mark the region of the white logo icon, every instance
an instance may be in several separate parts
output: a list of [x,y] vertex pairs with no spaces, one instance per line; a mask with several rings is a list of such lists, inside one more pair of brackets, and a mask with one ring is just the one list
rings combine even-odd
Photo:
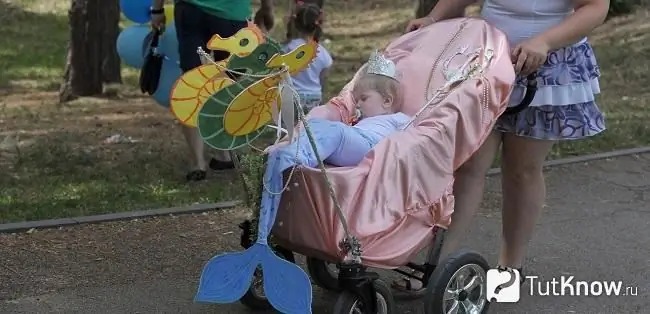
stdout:
[[520,301],[520,274],[518,270],[510,268],[505,269],[491,269],[487,271],[487,300],[491,302],[506,303],[514,303]]

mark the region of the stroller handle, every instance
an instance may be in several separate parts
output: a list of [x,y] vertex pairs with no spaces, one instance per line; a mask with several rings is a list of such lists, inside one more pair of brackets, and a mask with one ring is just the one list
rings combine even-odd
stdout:
[[527,79],[527,84],[525,93],[523,98],[521,102],[517,105],[513,107],[508,107],[503,114],[506,115],[510,115],[518,113],[527,108],[531,103],[535,95],[537,90],[537,86],[536,73],[531,73],[533,74],[528,75],[526,79]]

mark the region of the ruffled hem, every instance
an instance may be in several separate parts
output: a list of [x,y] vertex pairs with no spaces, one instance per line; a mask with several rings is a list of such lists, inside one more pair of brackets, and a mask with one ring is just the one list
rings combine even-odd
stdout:
[[[600,93],[600,87],[598,78],[593,78],[587,82],[581,83],[577,83],[566,85],[548,85],[539,87],[531,104],[530,107],[543,106],[563,106],[582,103],[591,102],[595,100],[595,95]],[[520,103],[527,88],[517,85],[513,89],[510,99],[509,105],[514,106]]]
[[[563,106],[593,102],[596,94],[600,93],[599,79],[600,75],[600,70],[593,51],[589,43],[585,41],[550,52],[545,63],[537,71],[537,92],[531,104],[532,107],[549,106]],[[518,76],[510,100],[510,105],[518,104],[523,98],[527,82],[525,77]]]
[[499,118],[495,126],[495,131],[504,132],[526,137],[544,140],[575,140],[593,136],[602,132],[606,129],[604,116],[595,103],[594,101],[581,103],[564,106],[549,106],[551,105],[531,107],[513,115],[504,115]]
[[591,132],[590,132],[579,137],[566,137],[559,135],[541,133],[541,135],[535,135],[539,133],[529,133],[524,131],[510,132],[509,130],[500,128],[494,129],[498,132],[502,132],[512,134],[516,136],[524,137],[538,140],[555,141],[573,141],[582,140],[586,138],[595,136],[605,131],[607,129],[605,128]]

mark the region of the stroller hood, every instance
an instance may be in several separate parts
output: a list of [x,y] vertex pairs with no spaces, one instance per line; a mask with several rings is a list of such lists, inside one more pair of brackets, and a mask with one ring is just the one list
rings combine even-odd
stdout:
[[[503,33],[479,19],[465,18],[436,23],[418,31],[401,36],[386,47],[384,54],[396,63],[405,93],[402,111],[412,116],[434,95],[440,96],[408,129],[391,135],[377,145],[357,167],[330,167],[329,176],[352,232],[360,241],[362,246],[362,258],[365,265],[384,268],[392,268],[404,265],[431,242],[435,226],[445,228],[450,224],[454,201],[452,193],[455,172],[481,145],[492,129],[496,120],[505,110],[515,77],[507,41]],[[345,234],[319,169],[301,168],[299,174],[292,177],[289,191],[284,192],[273,232],[278,243],[298,252],[330,261],[341,260],[338,244]],[[441,94],[436,92],[447,85],[453,73],[469,60],[483,61],[486,53],[492,55],[483,73],[463,81]],[[354,102],[349,92],[359,73],[329,104],[338,107],[344,120],[353,112]]]

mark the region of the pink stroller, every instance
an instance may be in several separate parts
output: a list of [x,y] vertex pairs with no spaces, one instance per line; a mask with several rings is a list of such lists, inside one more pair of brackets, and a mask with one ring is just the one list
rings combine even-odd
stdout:
[[[423,282],[426,287],[425,313],[486,313],[489,304],[486,298],[486,275],[489,265],[478,253],[459,252],[438,263],[445,230],[450,225],[454,204],[452,189],[455,171],[480,147],[500,115],[517,112],[529,105],[536,91],[534,77],[530,77],[526,93],[518,106],[507,108],[515,77],[508,44],[503,34],[480,19],[464,18],[437,23],[418,31],[401,36],[386,47],[384,54],[396,63],[405,91],[403,112],[417,116],[412,126],[383,140],[357,167],[328,167],[326,181],[319,169],[299,168],[293,176],[285,175],[289,188],[283,193],[273,232],[276,252],[289,261],[295,262],[293,251],[306,256],[309,273],[315,283],[325,289],[341,292],[332,313],[395,313],[394,300],[390,290],[376,273],[368,271],[367,267],[390,269]],[[329,104],[338,107],[344,119],[350,116],[354,103],[349,91],[357,76]],[[253,309],[270,309],[255,279],[242,302]],[[415,255],[429,247],[428,261],[421,265],[411,263]],[[248,223],[242,224],[242,246],[250,246]],[[421,272],[421,277],[397,268],[404,266]]]

